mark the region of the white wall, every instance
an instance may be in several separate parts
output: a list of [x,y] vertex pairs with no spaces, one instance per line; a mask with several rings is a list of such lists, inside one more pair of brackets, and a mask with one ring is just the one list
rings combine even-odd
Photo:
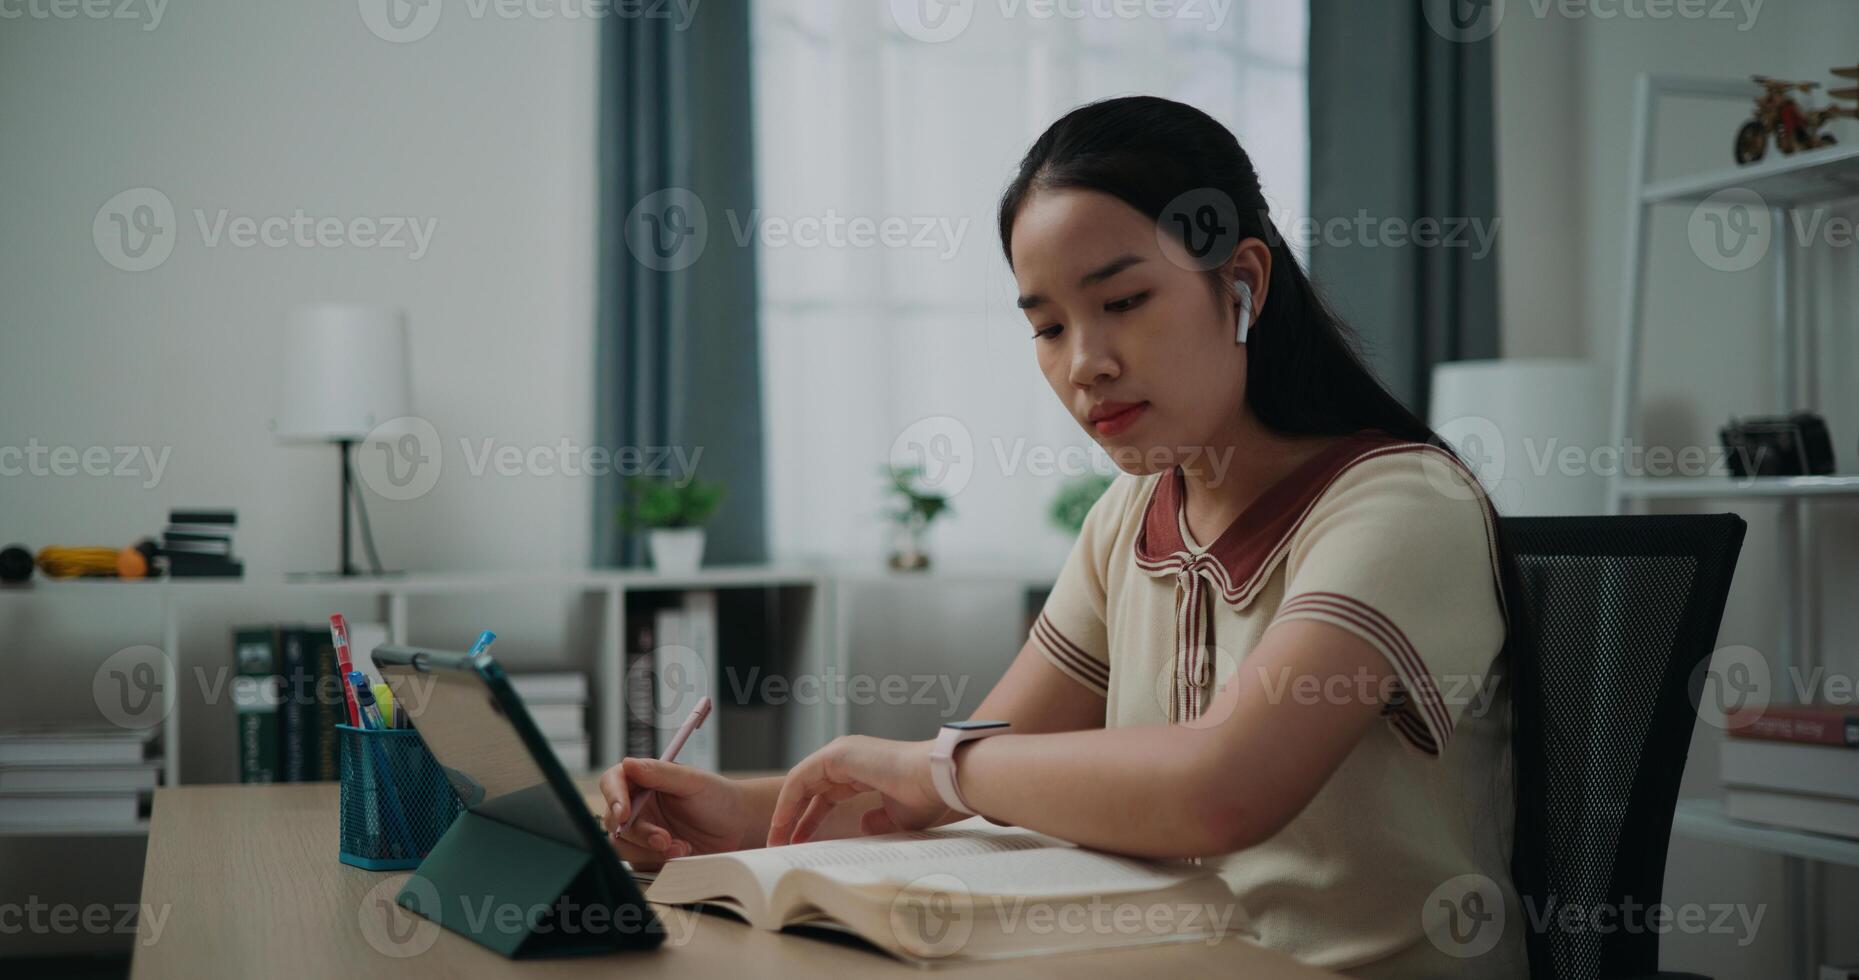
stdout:
[[[239,510],[238,547],[254,577],[334,565],[337,473],[333,449],[277,445],[269,434],[284,312],[294,303],[344,298],[403,306],[411,317],[415,409],[444,435],[443,475],[433,492],[407,503],[370,498],[383,559],[394,568],[424,570],[581,566],[589,559],[591,493],[585,479],[469,475],[457,449],[461,436],[526,447],[591,440],[597,25],[587,21],[471,19],[455,4],[426,38],[396,45],[369,33],[354,4],[201,2],[167,4],[160,22],[0,18],[0,446],[136,446],[169,453],[161,479],[0,475],[0,543],[121,545],[159,531],[171,506],[223,505]],[[0,716],[8,721],[95,716],[88,685],[96,664],[121,646],[157,640],[152,599],[0,597],[0,659],[15,677],[0,689]],[[415,604],[413,640],[457,646],[495,622],[511,659],[545,663],[578,657],[588,611],[524,598],[489,604]],[[236,216],[411,217],[435,223],[428,251],[415,261],[403,250],[206,246],[193,209]],[[92,219],[113,194],[147,185],[170,198],[180,220],[174,252],[156,269],[131,273],[107,264],[92,239]],[[0,846],[0,877],[15,889],[88,901],[121,893],[140,866],[139,852],[90,870],[68,851],[50,865],[13,841]],[[188,688],[183,741],[191,780],[233,779],[230,708]],[[327,616],[327,609],[274,597],[208,603],[202,621]],[[224,664],[230,644],[218,624],[184,631],[181,669]],[[95,938],[42,936],[37,948],[96,944]],[[29,937],[10,937],[1,953],[20,953]]]
[[[1734,4],[1735,20],[1534,17],[1535,4],[1511,3],[1497,35],[1500,192],[1506,355],[1589,356],[1612,370],[1619,324],[1633,78],[1644,71],[1739,78],[1756,72],[1829,82],[1828,67],[1858,61],[1859,7],[1843,0],[1792,0],[1758,5],[1752,21]],[[1766,264],[1744,273],[1716,272],[1700,261],[1687,240],[1688,208],[1661,209],[1648,231],[1651,252],[1641,437],[1652,444],[1712,446],[1726,417],[1775,410],[1768,340],[1772,319],[1772,274]],[[1676,838],[1670,853],[1665,899],[1673,902],[1741,903],[1764,907],[1765,918],[1754,942],[1742,947],[1732,937],[1671,935],[1664,941],[1665,967],[1724,977],[1784,976],[1794,910],[1786,902],[1779,859],[1752,851]],[[1817,365],[1822,411],[1829,420],[1841,473],[1859,472],[1859,399],[1850,382],[1859,366],[1854,337],[1853,248],[1820,244],[1803,256],[1816,279],[1814,318],[1823,339]],[[1738,506],[1751,525],[1718,642],[1774,650],[1781,605],[1775,505]],[[1859,611],[1849,599],[1859,572],[1854,550],[1859,512],[1852,503],[1820,503],[1813,508],[1822,551],[1824,661],[1848,678],[1859,668],[1859,653],[1848,640],[1859,626]],[[1659,177],[1732,166],[1730,141],[1748,105],[1677,102],[1670,113],[1654,161]],[[1826,926],[1834,961],[1859,960],[1850,907],[1859,892],[1859,875],[1840,869],[1829,875]],[[1702,728],[1693,743],[1682,792],[1687,796],[1717,796],[1718,734]],[[1842,121],[1836,131],[1847,145],[1859,138],[1859,126]],[[1726,501],[1687,509],[1728,511]]]

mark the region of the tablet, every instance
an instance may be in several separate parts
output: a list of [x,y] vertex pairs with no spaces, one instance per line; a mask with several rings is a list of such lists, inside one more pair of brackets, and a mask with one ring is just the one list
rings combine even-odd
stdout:
[[657,945],[664,937],[663,930],[579,792],[551,750],[500,666],[489,654],[472,655],[389,645],[376,647],[372,660],[392,689],[397,707],[407,714],[466,808],[418,872],[443,885],[448,872],[438,864],[472,864],[469,875],[479,881],[502,874],[511,880],[532,877],[538,863],[573,864],[571,885],[579,902],[602,907],[603,914],[632,927],[611,929],[601,936],[576,928],[584,947],[633,948]]

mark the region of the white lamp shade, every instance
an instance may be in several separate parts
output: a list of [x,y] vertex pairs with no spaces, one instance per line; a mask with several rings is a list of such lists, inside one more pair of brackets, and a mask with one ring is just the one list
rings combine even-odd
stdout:
[[1608,443],[1609,390],[1597,365],[1582,360],[1514,359],[1452,362],[1435,367],[1428,423],[1468,461],[1501,514],[1519,516],[1594,515],[1605,511],[1607,485],[1602,465],[1596,466],[1596,451]]
[[309,441],[360,440],[379,424],[411,413],[407,320],[403,311],[355,304],[318,304],[296,307],[288,314],[282,355],[276,435],[282,439]]

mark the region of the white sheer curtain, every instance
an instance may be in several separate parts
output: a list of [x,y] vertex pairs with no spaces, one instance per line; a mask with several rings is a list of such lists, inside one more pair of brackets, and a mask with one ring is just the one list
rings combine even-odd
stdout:
[[940,4],[971,18],[953,39],[928,44],[903,32],[883,0],[757,0],[754,27],[758,216],[729,216],[726,233],[758,241],[771,555],[876,562],[885,550],[883,468],[901,441],[925,444],[955,493],[931,540],[939,564],[1056,568],[1070,537],[1049,527],[1046,509],[1065,480],[1089,464],[1109,473],[1108,462],[1083,456],[1091,441],[1063,411],[1040,375],[998,241],[995,213],[998,196],[1030,142],[1066,109],[1119,94],[1152,93],[1195,104],[1232,129],[1255,161],[1280,227],[1306,213],[1305,7],[1301,0],[1238,0],[1195,4],[1197,16],[1118,18],[1119,5],[1072,0],[1044,7],[1024,0]]

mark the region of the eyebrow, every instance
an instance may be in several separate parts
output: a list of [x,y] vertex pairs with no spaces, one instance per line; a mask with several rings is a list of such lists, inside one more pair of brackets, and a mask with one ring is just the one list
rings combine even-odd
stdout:
[[[1126,254],[1115,259],[1080,278],[1080,286],[1090,286],[1101,282],[1133,266],[1145,261],[1141,256]],[[1019,297],[1016,304],[1019,309],[1028,309],[1044,304],[1048,298],[1040,294],[1030,294]]]

